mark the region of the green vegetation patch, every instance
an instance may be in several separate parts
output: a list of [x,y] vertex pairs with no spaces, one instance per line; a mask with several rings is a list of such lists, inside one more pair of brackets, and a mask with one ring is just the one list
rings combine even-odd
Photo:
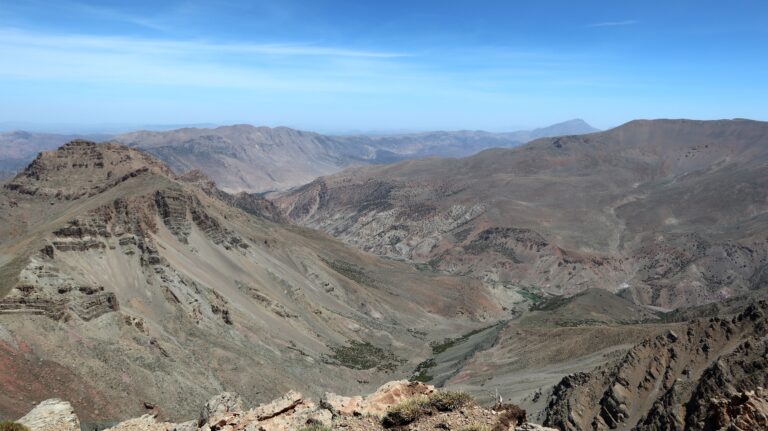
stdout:
[[332,261],[321,258],[321,260],[333,270],[347,278],[360,284],[372,287],[376,287],[376,280],[371,277],[361,268],[351,263],[340,260],[334,260]]
[[329,427],[320,423],[313,423],[304,426],[298,429],[298,431],[332,431],[332,428]]
[[410,380],[413,381],[423,382],[425,383],[430,381],[435,377],[428,373],[430,369],[436,366],[435,358],[430,358],[417,365],[413,375]]
[[352,340],[347,346],[331,346],[330,348],[333,353],[331,356],[324,355],[323,360],[325,363],[343,366],[350,369],[363,370],[375,369],[378,371],[394,371],[398,365],[405,363],[406,361],[400,358],[393,353],[373,345],[368,342],[360,342]]
[[517,292],[526,299],[534,304],[536,304],[544,300],[545,299],[544,297],[533,292],[527,289],[523,289]]
[[432,349],[433,356],[444,352],[450,348],[457,345],[467,341],[470,337],[493,327],[498,324],[494,324],[489,326],[477,329],[469,332],[457,338],[445,338],[442,342],[434,341],[430,342],[430,346]]

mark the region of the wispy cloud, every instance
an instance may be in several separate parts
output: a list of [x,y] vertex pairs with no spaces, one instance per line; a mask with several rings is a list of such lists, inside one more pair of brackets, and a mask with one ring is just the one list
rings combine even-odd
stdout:
[[46,47],[58,47],[82,51],[103,51],[146,54],[185,54],[189,53],[204,54],[242,54],[284,56],[362,57],[373,58],[393,58],[410,56],[406,53],[372,50],[362,50],[320,45],[311,43],[221,43],[205,41],[179,41],[175,40],[122,37],[67,35],[55,35],[32,33],[11,29],[0,29],[0,43],[7,46]]
[[605,27],[611,27],[628,26],[637,24],[639,22],[636,20],[623,20],[619,21],[609,21],[594,23],[586,26],[592,28]]
[[[91,85],[95,84],[213,88],[232,88],[261,91],[276,94],[280,92],[298,93],[359,92],[383,91],[391,76],[404,73],[405,67],[402,63],[407,54],[385,51],[352,49],[308,43],[228,43],[150,38],[83,35],[59,35],[0,28],[0,58],[8,59],[0,64],[0,78],[35,80],[43,82],[69,82]],[[408,79],[420,79],[416,74],[410,73]]]
[[130,14],[115,9],[74,2],[68,2],[68,7],[74,10],[78,10],[84,13],[92,15],[97,18],[122,22],[153,30],[164,32],[168,32],[169,28],[158,20],[147,17]]
[[362,49],[307,43],[234,43],[199,40],[176,40],[168,38],[58,34],[36,32],[0,27],[0,57],[9,60],[0,63],[0,78],[86,84],[115,84],[210,88],[236,88],[277,94],[281,92],[389,94],[394,93],[480,93],[492,95],[510,88],[525,89],[545,85],[593,85],[598,79],[591,73],[583,76],[580,57],[573,54],[491,47],[468,50],[457,49],[420,54],[374,49]]

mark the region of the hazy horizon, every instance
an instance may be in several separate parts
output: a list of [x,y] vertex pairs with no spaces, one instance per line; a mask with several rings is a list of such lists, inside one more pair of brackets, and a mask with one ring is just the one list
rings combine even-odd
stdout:
[[[311,129],[280,124],[238,123],[217,124],[219,123],[142,124],[51,124],[27,122],[0,122],[0,133],[21,132],[60,134],[71,134],[111,135],[136,131],[167,131],[186,128],[204,128],[209,129],[239,125],[248,125],[256,127],[263,127],[276,128],[285,127],[293,129],[332,135],[388,135],[421,133],[443,131],[449,132],[464,131],[475,131],[497,133],[514,132],[534,130],[572,121],[580,120],[592,126],[590,122],[580,118],[572,118],[550,124],[545,124],[526,126],[506,130],[490,130],[463,128],[433,129]],[[617,124],[608,128],[616,127],[621,124]]]
[[106,125],[127,131],[141,125],[232,124],[277,125],[326,133],[456,130],[510,131],[540,127],[573,118],[582,118],[595,127],[606,129],[637,118],[768,118],[766,79],[768,61],[762,53],[767,36],[768,7],[753,2],[707,3],[685,0],[659,7],[652,4],[597,1],[586,4],[554,0],[537,5],[502,2],[391,2],[376,4],[338,1],[230,2],[178,1],[157,5],[152,2],[98,2],[82,0],[51,3],[32,0],[5,4],[0,12],[0,55],[7,60],[0,64],[0,124],[35,124],[96,131]]

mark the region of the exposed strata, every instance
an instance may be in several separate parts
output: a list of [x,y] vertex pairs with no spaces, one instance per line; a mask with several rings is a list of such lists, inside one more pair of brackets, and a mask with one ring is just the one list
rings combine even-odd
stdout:
[[[56,258],[62,254],[95,252],[94,259],[108,249],[118,249],[126,256],[136,256],[150,278],[158,277],[163,284],[167,299],[181,305],[180,296],[170,285],[187,285],[186,281],[160,256],[151,235],[158,232],[157,219],[182,243],[186,244],[193,225],[212,242],[229,250],[233,248],[248,249],[248,244],[222,226],[220,222],[204,210],[199,199],[179,189],[164,189],[152,194],[125,199],[119,198],[108,204],[92,210],[81,217],[68,221],[64,226],[53,231],[49,243],[33,258],[21,274],[18,284],[6,297],[0,300],[0,313],[27,313],[41,314],[57,320],[64,319],[69,311],[86,321],[120,308],[114,292],[105,291],[105,287],[84,285],[66,274],[66,266]],[[226,299],[214,291],[194,287],[210,305],[209,310],[231,325]],[[196,306],[187,312],[191,315],[200,315],[199,300],[195,299]]]
[[0,314],[12,314],[25,313],[43,315],[55,320],[67,319],[72,314],[87,322],[106,313],[116,311],[120,308],[115,293],[106,291],[103,286],[83,285],[60,271],[56,264],[49,259],[34,257],[21,273],[19,283],[8,295],[0,300]]

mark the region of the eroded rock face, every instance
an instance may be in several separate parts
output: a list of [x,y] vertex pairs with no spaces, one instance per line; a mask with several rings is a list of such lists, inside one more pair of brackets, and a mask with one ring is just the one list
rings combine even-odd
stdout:
[[42,315],[55,320],[65,320],[73,314],[86,322],[107,313],[119,310],[119,304],[117,298],[113,292],[105,291],[105,287],[82,284],[61,272],[58,266],[49,259],[33,257],[25,269],[21,272],[19,282],[6,297],[0,299],[0,314],[24,313]]
[[78,418],[75,414],[74,410],[70,403],[57,399],[50,399],[42,402],[38,405],[26,415],[17,421],[34,431],[80,431],[80,423]]
[[[72,314],[86,321],[119,309],[118,299],[114,293],[104,286],[86,284],[67,275],[67,265],[61,261],[69,256],[100,257],[110,250],[118,250],[129,259],[138,257],[141,267],[153,277],[159,278],[164,284],[185,286],[186,281],[161,257],[153,237],[163,225],[183,244],[187,244],[189,236],[194,226],[212,242],[229,250],[246,250],[249,246],[247,242],[225,228],[217,218],[209,214],[196,196],[174,188],[167,188],[151,194],[117,199],[70,220],[52,232],[47,244],[30,261],[20,275],[18,283],[10,294],[0,300],[0,314],[25,313],[45,315],[55,320],[67,320]],[[228,324],[232,323],[227,300],[213,290],[193,288],[197,297],[202,292],[211,313]],[[183,294],[165,285],[166,297],[173,303],[181,304]],[[189,309],[187,313],[194,317],[200,314],[199,310]]]
[[[713,399],[721,400],[714,404],[720,408],[719,418],[731,417],[729,411],[738,411],[739,394],[768,386],[768,343],[765,338],[768,333],[768,302],[760,301],[746,307],[742,312],[729,319],[715,318],[694,321],[685,326],[680,332],[673,331],[646,340],[632,348],[625,356],[612,365],[603,366],[589,373],[579,373],[566,377],[555,387],[545,412],[546,416],[545,424],[565,430],[585,430],[630,429],[639,430],[678,429],[682,430],[719,429],[722,425],[712,428],[706,427],[713,422]],[[755,398],[755,406],[761,405]]]

